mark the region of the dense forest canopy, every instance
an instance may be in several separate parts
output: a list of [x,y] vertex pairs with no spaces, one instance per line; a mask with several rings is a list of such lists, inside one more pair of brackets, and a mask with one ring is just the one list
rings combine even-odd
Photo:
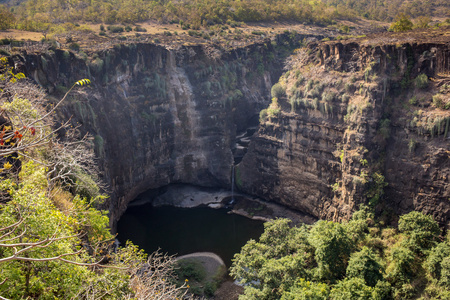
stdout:
[[311,226],[303,225],[291,227],[288,219],[279,219],[265,224],[265,231],[258,241],[250,240],[235,257],[231,271],[233,277],[245,284],[245,293],[238,299],[243,300],[258,300],[353,299],[381,300],[402,299],[450,299],[450,246],[448,238],[443,238],[438,225],[431,217],[415,211],[400,217],[397,228],[385,227],[382,221],[376,219],[369,208],[363,206],[360,211],[354,213],[352,219],[347,222],[339,223],[321,220]]
[[[39,30],[43,24],[58,24],[68,22],[121,23],[131,23],[152,20],[164,23],[176,23],[185,24],[187,28],[197,29],[201,26],[234,22],[289,21],[302,22],[312,24],[326,25],[332,23],[337,19],[350,19],[358,16],[373,20],[392,21],[396,15],[402,13],[412,17],[427,16],[437,16],[444,17],[449,15],[450,5],[446,0],[413,1],[399,0],[312,0],[250,0],[246,1],[230,0],[155,1],[135,0],[76,0],[70,1],[48,0],[28,0],[20,3],[12,2],[9,10],[16,16],[16,22],[10,22],[10,27],[16,26],[21,29],[32,30]],[[4,8],[2,14],[8,14],[8,9]]]

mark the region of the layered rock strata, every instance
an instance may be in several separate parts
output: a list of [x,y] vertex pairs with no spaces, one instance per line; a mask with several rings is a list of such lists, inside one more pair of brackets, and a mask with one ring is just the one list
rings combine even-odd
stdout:
[[395,44],[383,44],[381,40],[362,39],[353,41],[312,44],[292,57],[290,70],[280,79],[278,96],[262,115],[261,126],[250,144],[248,152],[237,168],[237,181],[241,191],[292,207],[317,217],[339,220],[346,219],[362,204],[374,206],[380,214],[401,214],[413,210],[419,210],[432,215],[443,225],[448,226],[450,221],[450,141],[448,132],[450,119],[449,43],[444,41],[430,41],[417,44],[400,40]]

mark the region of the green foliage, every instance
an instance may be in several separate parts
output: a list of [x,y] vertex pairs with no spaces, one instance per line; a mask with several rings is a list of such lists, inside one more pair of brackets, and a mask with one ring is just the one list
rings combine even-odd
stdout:
[[392,287],[390,283],[386,281],[382,281],[380,280],[372,290],[372,299],[375,300],[391,300],[392,298]]
[[415,151],[417,144],[417,143],[415,139],[411,138],[408,143],[408,148],[410,153],[413,153]]
[[136,26],[134,29],[134,31],[139,32],[146,32],[148,31],[144,28],[140,26]]
[[271,94],[273,98],[280,98],[284,96],[285,96],[286,92],[284,87],[279,83],[277,83],[272,87],[271,92]]
[[378,281],[383,279],[382,270],[379,260],[376,256],[373,250],[367,247],[363,247],[360,252],[355,252],[351,255],[348,266],[346,272],[348,278],[355,278],[355,277],[363,279],[366,285],[373,287],[377,284]]
[[404,14],[400,14],[396,16],[395,21],[396,22],[392,23],[389,29],[391,31],[397,32],[401,32],[405,31],[412,30],[413,26],[413,24],[408,16]]
[[121,26],[111,25],[106,28],[112,33],[122,33],[124,31],[124,27]]
[[450,288],[450,256],[446,256],[442,261],[441,266],[441,278],[440,283],[441,285],[447,287],[445,288]]
[[[259,243],[251,239],[242,249],[240,253],[235,255],[232,266],[230,269],[230,274],[243,283],[247,283],[248,287],[245,291],[244,299],[279,299],[282,292],[292,286],[297,278],[308,278],[310,274],[306,271],[306,267],[312,263],[312,249],[307,240],[308,227],[304,226],[291,228],[287,219],[279,219],[265,224],[265,232],[261,235]],[[256,294],[259,298],[254,298]]]
[[450,102],[445,102],[444,99],[443,95],[438,93],[439,94],[433,95],[432,99],[433,105],[437,108],[446,109],[450,109]]
[[355,277],[356,278],[347,278],[337,283],[331,291],[330,295],[331,299],[336,300],[346,300],[350,299],[355,300],[372,300],[372,288],[366,285],[363,279]]
[[388,139],[390,136],[390,120],[387,118],[385,118],[381,120],[379,125],[379,129],[378,131],[381,136],[385,139]]
[[[265,231],[259,241],[249,241],[235,257],[231,270],[231,275],[245,284],[245,293],[239,298],[252,300],[277,299],[287,300],[308,299],[372,299],[380,300],[403,299],[417,299],[421,296],[426,296],[430,299],[447,299],[450,282],[450,247],[447,241],[436,244],[437,228],[435,222],[430,217],[414,212],[400,217],[398,233],[394,228],[379,229],[368,225],[374,223],[374,213],[368,206],[362,206],[360,210],[354,213],[350,221],[342,224],[326,221],[319,221],[312,226],[290,227],[288,220],[280,219],[265,224]],[[427,250],[417,252],[418,245]],[[438,245],[430,249],[430,245]]]
[[[83,155],[83,162],[93,168],[89,161],[90,155],[84,147],[78,147],[84,140],[71,143],[64,143],[56,139],[48,139],[54,135],[46,118],[52,111],[40,114],[41,110],[28,100],[18,96],[8,101],[2,100],[2,110],[12,112],[9,121],[16,128],[16,118],[23,124],[34,126],[19,128],[16,134],[24,147],[26,155],[17,156],[21,163],[20,173],[16,169],[9,180],[5,171],[0,181],[0,189],[7,198],[0,206],[0,298],[21,299],[119,299],[143,298],[139,295],[143,289],[145,294],[165,292],[169,298],[175,298],[184,292],[168,282],[173,277],[166,272],[161,275],[153,274],[160,269],[169,270],[172,262],[158,261],[162,264],[151,265],[152,276],[141,266],[146,262],[148,266],[152,261],[145,261],[145,255],[136,247],[129,243],[113,253],[114,236],[110,233],[108,212],[95,209],[101,206],[105,197],[98,195],[99,188],[92,175],[88,175],[75,156],[72,146],[76,145],[76,150]],[[10,75],[6,72],[1,75],[1,80],[15,83],[23,74]],[[41,100],[39,93],[34,94],[33,86],[27,85],[27,91],[31,97]],[[68,91],[77,86],[89,85],[90,80],[82,79],[74,84]],[[69,191],[65,189],[67,181],[75,183]],[[34,142],[32,151],[27,145],[30,139]],[[64,161],[70,161],[70,165],[65,165]],[[65,99],[67,93],[56,106]],[[1,152],[2,159],[7,155]],[[20,136],[19,129],[25,134]],[[61,173],[69,174],[64,178]],[[153,259],[159,255],[152,255]]]
[[175,268],[175,271],[178,277],[182,280],[188,279],[189,280],[194,280],[199,282],[204,280],[206,276],[206,272],[204,268],[200,262],[196,260],[185,259],[177,261]]
[[104,63],[105,62],[101,59],[97,57],[89,64],[90,69],[95,73],[101,73],[103,69]]
[[369,205],[374,208],[379,202],[384,193],[384,188],[388,185],[385,181],[385,177],[380,173],[378,172],[374,172],[371,177],[372,177],[370,181],[368,190],[366,194],[367,197],[369,201]]
[[276,117],[280,114],[281,110],[280,106],[278,104],[277,98],[273,98],[272,101],[271,105],[266,109],[261,110],[259,116],[259,120],[261,124],[265,122],[267,119],[268,118],[272,118]]
[[263,35],[266,34],[262,31],[252,31],[251,33],[254,35]]
[[404,233],[407,238],[408,244],[413,249],[417,251],[422,251],[430,249],[436,244],[440,233],[440,229],[438,224],[431,216],[425,215],[420,212],[414,211],[400,217],[399,221],[398,228],[400,232]]
[[320,220],[312,228],[308,240],[311,245],[315,248],[315,259],[318,264],[318,277],[322,280],[327,280],[334,282],[345,277],[345,272],[352,247],[352,243],[343,225],[338,223]]
[[[375,3],[371,0],[352,1],[332,0],[315,1],[301,0],[282,0],[266,1],[256,0],[242,1],[238,0],[220,1],[206,1],[202,0],[182,1],[140,1],[118,0],[113,3],[106,0],[101,0],[87,3],[80,0],[72,1],[70,6],[63,2],[53,1],[35,0],[33,1],[26,1],[15,9],[20,28],[39,30],[52,23],[77,22],[105,23],[110,24],[117,23],[132,24],[149,20],[160,22],[179,23],[182,30],[193,29],[198,30],[200,26],[211,27],[217,24],[228,24],[233,28],[239,26],[243,22],[280,21],[290,21],[311,23],[323,25],[331,24],[338,20],[353,18],[357,15],[370,19],[389,21],[400,12],[404,12],[414,17],[428,15],[432,15],[437,7],[432,5],[439,0],[416,2],[401,0],[392,5],[388,0],[381,0]],[[7,28],[11,28],[15,25],[14,16],[7,8],[3,8],[1,15]],[[448,3],[444,1],[439,1],[439,11],[449,7]],[[340,28],[341,32],[347,33],[351,28],[343,24]]]
[[96,135],[94,138],[94,142],[95,150],[98,156],[102,157],[104,149],[104,140],[101,135]]
[[414,24],[414,28],[429,28],[429,24],[431,21],[430,17],[428,16],[420,16],[420,17],[416,19]]
[[336,98],[336,94],[332,92],[324,92],[322,96],[322,99],[327,102],[331,102]]
[[324,283],[320,283],[308,281],[302,278],[298,279],[288,292],[283,293],[281,300],[325,300],[329,299],[330,288]]
[[[26,234],[21,240],[26,243],[36,241],[36,237],[52,236],[56,232],[58,237],[73,236],[76,229],[74,220],[63,214],[54,207],[43,194],[36,193],[39,189],[39,185],[46,186],[46,180],[43,168],[36,168],[35,164],[30,163],[24,166],[24,172],[29,173],[28,180],[22,183],[21,188],[14,188],[13,184],[9,188],[12,198],[10,205],[0,207],[1,220],[0,227],[4,227],[19,221],[20,217],[16,211],[20,211],[28,218],[20,225],[19,232],[26,230]],[[33,294],[41,295],[45,298],[58,295],[66,295],[70,297],[74,295],[81,284],[89,275],[89,271],[82,267],[51,262],[46,263],[38,262],[28,262],[11,261],[2,264],[1,277],[10,279],[0,287],[3,296],[25,298]],[[71,247],[76,238],[61,240],[41,249],[37,248],[27,252],[27,257],[34,258],[49,257],[66,253],[74,252]],[[13,254],[11,248],[2,248],[2,257],[7,257]],[[48,268],[51,272],[37,272],[43,268]],[[67,280],[58,282],[58,278],[66,278],[68,275]],[[71,258],[80,261],[77,256]],[[46,289],[53,286],[51,290]]]
[[0,5],[0,30],[8,30],[6,29],[14,28],[15,25],[16,19],[15,15],[6,7],[4,5]]
[[446,243],[440,243],[430,251],[430,253],[425,264],[425,266],[428,272],[432,277],[433,278],[439,281],[441,279],[442,269],[442,264],[443,260],[447,257],[450,257],[450,246]]
[[411,282],[414,277],[418,271],[419,266],[416,261],[416,258],[414,252],[407,248],[400,245],[396,245],[391,249],[389,258],[390,262],[391,262],[386,270],[387,276],[388,281],[392,284],[400,288],[405,284]]
[[420,74],[416,77],[415,82],[415,86],[420,89],[424,89],[428,87],[428,76],[425,74]]
[[69,46],[69,50],[70,49],[74,51],[78,51],[80,50],[80,46],[79,44],[74,42],[75,43],[71,43]]
[[359,244],[359,242],[363,240],[368,232],[369,231],[368,222],[373,219],[373,214],[370,209],[366,206],[361,206],[359,211],[354,212],[351,220],[347,223],[343,224],[345,228],[348,235],[351,239],[354,244]]
[[[42,191],[47,186],[47,182],[44,168],[28,161],[22,168],[20,186],[8,181],[1,181],[4,189],[7,185],[12,198],[10,202],[0,208],[0,227],[4,227],[18,221],[23,217],[23,221],[17,229],[18,233],[24,230],[25,234],[21,238],[22,243],[35,242],[49,237],[61,239],[41,247],[31,249],[23,256],[39,259],[66,254],[65,258],[72,261],[82,263],[88,258],[88,253],[77,246],[82,242],[77,232],[83,228],[89,228],[85,235],[86,241],[97,243],[113,238],[108,229],[109,220],[103,213],[92,208],[86,209],[86,201],[76,197],[71,204],[72,208],[64,213],[55,207]],[[4,296],[16,298],[25,298],[31,295],[38,295],[43,299],[56,297],[61,298],[70,298],[75,296],[90,278],[96,278],[96,274],[85,266],[65,263],[57,260],[47,261],[11,261],[1,263],[1,277],[9,279],[0,288],[0,292]],[[13,249],[1,247],[2,257],[7,257],[12,254]]]

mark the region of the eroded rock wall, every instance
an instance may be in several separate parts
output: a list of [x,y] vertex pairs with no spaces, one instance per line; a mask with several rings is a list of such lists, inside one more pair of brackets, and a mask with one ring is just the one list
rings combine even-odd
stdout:
[[154,44],[138,44],[118,45],[97,53],[72,52],[55,49],[39,54],[25,54],[15,58],[27,74],[50,93],[56,99],[62,96],[69,86],[81,78],[89,78],[92,82],[91,87],[79,90],[71,94],[60,113],[60,119],[72,118],[72,123],[81,125],[81,131],[90,133],[94,138],[95,151],[110,187],[111,196],[107,204],[112,220],[117,221],[129,202],[148,189],[158,188],[173,183],[185,183],[209,187],[230,187],[231,169],[233,162],[232,150],[234,146],[236,133],[245,129],[256,119],[259,111],[270,102],[270,87],[281,76],[284,59],[297,43],[288,36],[281,36],[275,39],[236,49],[225,49],[215,45],[181,46],[173,50]]
[[[449,57],[449,43],[437,42],[415,44],[405,43],[373,45],[369,41],[314,43],[292,57],[291,68],[279,81],[285,92],[269,107],[257,133],[251,143],[247,154],[237,168],[239,188],[243,191],[273,201],[281,203],[318,217],[338,220],[349,218],[361,203],[374,206],[379,214],[402,214],[412,210],[419,210],[432,215],[443,225],[450,225],[450,143],[448,129],[450,118],[449,104],[450,86],[448,61]],[[425,87],[420,83],[418,77],[426,75]],[[435,103],[435,97],[441,97],[441,106]]]

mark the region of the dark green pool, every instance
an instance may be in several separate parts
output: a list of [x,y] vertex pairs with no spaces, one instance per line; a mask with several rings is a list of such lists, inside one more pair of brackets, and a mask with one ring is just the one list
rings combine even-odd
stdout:
[[250,239],[258,239],[263,231],[263,222],[249,219],[235,214],[228,214],[226,209],[215,209],[204,207],[191,208],[159,207],[155,208],[148,204],[137,206],[129,207],[118,223],[118,239],[123,245],[128,239],[142,248],[149,254],[159,248],[165,253],[182,255],[194,252],[213,252],[217,254],[223,259],[227,266],[230,266],[233,255],[239,252],[241,247]]

